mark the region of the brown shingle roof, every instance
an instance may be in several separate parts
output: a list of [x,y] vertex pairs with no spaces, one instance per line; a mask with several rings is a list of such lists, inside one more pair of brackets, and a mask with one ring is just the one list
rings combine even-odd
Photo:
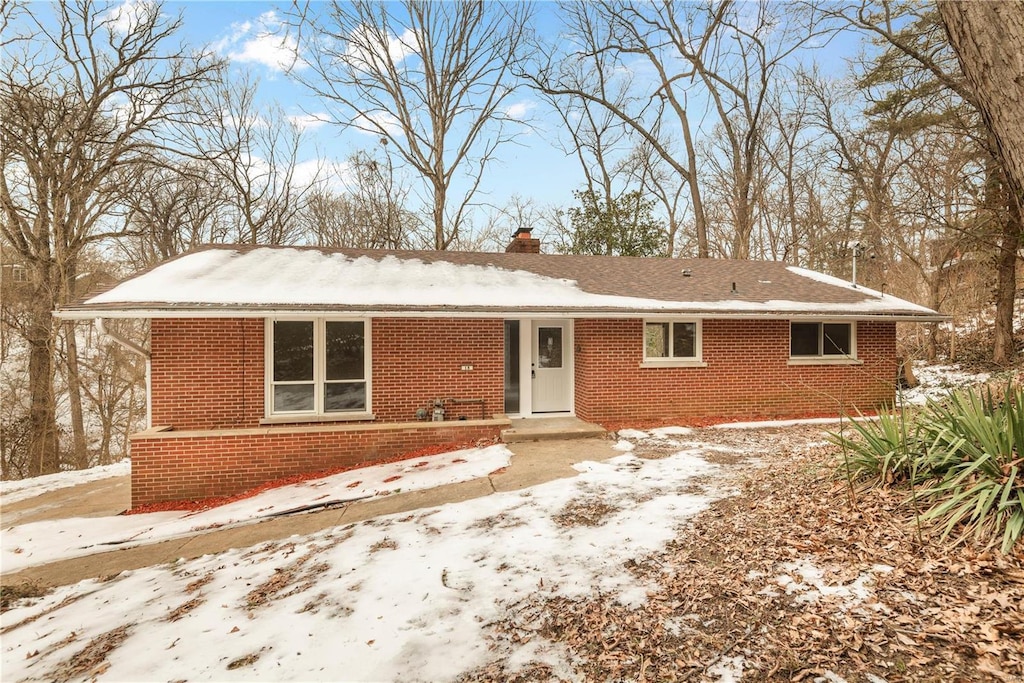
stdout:
[[[888,317],[923,320],[939,318],[937,313],[909,302],[776,262],[503,253],[331,249],[218,245],[201,248],[127,279],[106,293],[63,308],[61,317],[108,315],[155,317],[161,312],[180,314],[187,312],[242,314],[246,312],[306,310],[483,313],[601,313],[637,314],[644,312],[711,315],[756,315]],[[466,288],[523,275],[532,283],[545,283],[528,275],[550,278],[552,297],[533,294],[510,300],[508,291],[474,293]],[[379,283],[354,281],[353,277],[374,280],[397,273],[396,267],[410,274],[409,304],[400,295],[373,295],[359,290]],[[307,300],[266,295],[268,279],[282,278],[270,291],[308,287],[308,279],[320,277],[328,283]],[[272,259],[276,263],[295,263],[295,273],[282,273],[288,266],[265,269],[261,266]],[[219,260],[204,269],[201,255]],[[169,284],[163,287],[145,286],[158,280]],[[364,268],[351,269],[356,259]],[[187,291],[176,294],[177,284]],[[469,286],[461,277],[471,275]],[[430,297],[419,296],[429,289]]]

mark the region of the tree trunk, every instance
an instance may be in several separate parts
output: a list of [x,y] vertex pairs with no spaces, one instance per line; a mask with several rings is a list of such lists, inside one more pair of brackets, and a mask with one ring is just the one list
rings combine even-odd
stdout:
[[73,440],[73,450],[72,457],[76,469],[87,469],[90,465],[88,449],[84,426],[81,383],[79,369],[75,323],[69,320],[65,325],[66,375],[67,387],[71,417]]
[[[941,295],[942,273],[940,268],[934,272],[928,273],[927,278],[929,290],[929,296],[928,305],[932,310],[939,311],[941,303]],[[937,344],[940,327],[938,323],[929,323],[925,349],[926,359],[930,362],[935,362],[937,358]]]
[[682,125],[685,147],[687,151],[687,167],[689,172],[686,180],[689,187],[693,212],[698,251],[697,258],[709,258],[709,251],[706,216],[704,211],[700,187],[698,180],[696,151],[693,145],[688,119],[683,115]]
[[954,317],[950,322],[950,345],[949,358],[950,362],[956,362],[957,358],[957,331],[956,320]]
[[1006,196],[1006,213],[1002,222],[1002,230],[996,264],[997,273],[993,360],[997,364],[1005,366],[1012,364],[1015,353],[1013,330],[1014,307],[1016,290],[1017,252],[1021,242],[1022,220],[1020,208],[1014,197]]
[[1000,2],[969,1],[939,2],[938,8],[951,43],[956,52],[963,72],[974,94],[975,102],[988,129],[994,136],[997,155],[1006,171],[1012,193],[1020,200],[1024,195],[1024,115],[1024,60],[1024,0],[1007,0]]
[[54,387],[54,339],[52,313],[52,298],[47,286],[49,282],[49,264],[37,264],[34,281],[36,285],[33,294],[26,340],[29,346],[29,390],[30,396],[29,419],[29,476],[59,472],[60,457],[57,431]]
[[[446,189],[441,183],[434,182],[434,204],[432,213],[434,232],[434,248],[437,250],[446,250],[448,245],[445,232],[445,219]],[[456,237],[452,234],[452,238]]]
[[993,151],[1005,175],[1007,213],[1002,225],[996,268],[997,273],[995,335],[993,361],[1004,366],[1011,363],[1015,352],[1013,333],[1013,313],[1016,284],[1017,250],[1021,244],[1024,197],[1024,107],[1024,37],[1024,0],[1010,0],[1003,2],[940,2],[938,8],[951,43],[957,54],[960,65],[974,96],[974,102],[992,136]]

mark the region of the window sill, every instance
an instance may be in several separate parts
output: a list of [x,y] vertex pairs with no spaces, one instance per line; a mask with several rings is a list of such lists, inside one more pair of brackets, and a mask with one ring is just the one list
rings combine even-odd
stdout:
[[341,413],[337,414],[311,415],[307,414],[285,415],[278,415],[262,418],[258,424],[262,425],[312,423],[343,422],[362,421],[375,420],[375,416],[371,413]]
[[640,368],[681,368],[685,367],[698,368],[704,368],[708,366],[706,362],[694,359],[647,359],[640,363]]
[[788,365],[793,366],[849,365],[863,365],[863,361],[855,358],[839,357],[832,358],[826,357],[790,357],[788,361]]

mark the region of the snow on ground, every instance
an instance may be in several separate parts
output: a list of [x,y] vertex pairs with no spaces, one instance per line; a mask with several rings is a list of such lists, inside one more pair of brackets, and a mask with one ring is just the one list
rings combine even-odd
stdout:
[[125,459],[116,463],[82,470],[75,470],[17,480],[0,482],[0,497],[5,505],[60,489],[108,478],[126,476],[130,475],[130,460]]
[[[200,512],[173,511],[122,516],[79,518],[41,521],[5,528],[0,543],[0,556],[5,573],[17,571],[26,567],[89,554],[191,535],[205,531],[253,523],[272,515],[307,505],[348,501],[436,487],[483,477],[509,464],[510,451],[502,444],[368,467],[273,489],[252,497]],[[54,478],[65,477],[80,484],[79,472],[50,475]],[[3,501],[8,503],[5,490]]]
[[[530,488],[344,526],[310,535],[122,574],[106,581],[83,581],[0,615],[3,632],[2,661],[5,680],[46,680],[73,664],[76,653],[111,646],[101,678],[113,680],[362,680],[445,681],[504,656],[512,663],[544,662],[566,680],[582,680],[565,648],[537,636],[525,646],[488,638],[487,625],[503,617],[505,607],[528,597],[584,597],[600,591],[627,605],[641,604],[652,587],[628,568],[629,560],[661,551],[687,520],[724,494],[717,477],[723,468],[703,460],[701,448],[689,448],[660,459],[641,459],[631,454],[576,465],[580,475]],[[721,664],[721,680],[734,680],[743,663],[730,661]],[[71,676],[89,678],[92,667]]]
[[777,420],[722,423],[710,426],[716,429],[730,429],[749,430],[791,427],[805,425],[827,425],[849,420],[861,421],[875,419],[871,417],[861,417],[837,416],[835,417],[807,418],[784,420]]
[[735,683],[742,679],[744,660],[742,656],[735,656],[731,657],[724,657],[708,669],[708,674],[717,677],[723,683]]
[[930,365],[922,361],[915,361],[913,365],[913,371],[919,382],[917,387],[902,391],[902,398],[906,403],[916,405],[923,405],[929,400],[939,400],[946,397],[950,392],[970,386],[986,382],[991,378],[989,373],[973,373],[963,370],[959,364],[945,365]]
[[795,561],[786,563],[782,566],[783,573],[775,578],[776,583],[783,588],[787,595],[796,595],[797,602],[816,602],[823,599],[830,599],[837,601],[840,611],[865,602],[873,595],[874,575],[885,574],[893,571],[893,567],[886,565],[874,565],[869,572],[865,572],[849,583],[832,583],[826,577],[825,572],[808,559],[800,559]]

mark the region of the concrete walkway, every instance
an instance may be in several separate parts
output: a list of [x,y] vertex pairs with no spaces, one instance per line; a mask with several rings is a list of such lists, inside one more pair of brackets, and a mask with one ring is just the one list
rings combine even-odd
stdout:
[[[571,465],[586,460],[603,460],[621,453],[612,449],[612,440],[590,438],[567,441],[543,441],[506,444],[513,454],[508,467],[489,476],[455,484],[352,503],[345,507],[269,519],[238,527],[211,531],[187,537],[68,559],[0,575],[0,587],[29,581],[51,586],[66,585],[86,579],[114,575],[122,571],[157,565],[300,535],[381,516],[477,498],[500,492],[516,490],[578,474]],[[55,491],[2,507],[2,526],[9,526],[41,520],[115,515],[130,506],[130,489],[128,477],[118,477]]]

